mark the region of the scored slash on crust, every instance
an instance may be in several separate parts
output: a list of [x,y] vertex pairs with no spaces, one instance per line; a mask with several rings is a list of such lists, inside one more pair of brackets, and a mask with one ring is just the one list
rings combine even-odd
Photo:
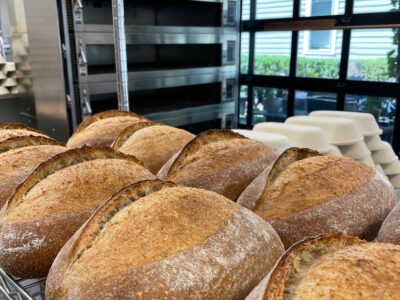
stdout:
[[132,161],[137,164],[143,166],[143,163],[134,156],[126,155],[115,151],[110,147],[94,148],[85,146],[81,148],[72,149],[54,156],[42,164],[21,184],[17,187],[14,194],[7,202],[4,207],[6,213],[18,205],[22,200],[24,195],[27,193],[42,180],[54,173],[69,166],[92,160],[103,159],[124,159]]
[[[104,225],[112,219],[120,210],[141,198],[163,189],[171,187],[176,187],[177,185],[172,182],[164,182],[160,180],[145,180],[131,185],[125,188],[113,196],[95,211],[92,216],[83,226],[78,240],[76,240],[70,252],[68,265],[71,266],[81,257],[84,252],[91,248],[94,241],[103,229]],[[86,244],[83,248],[81,243]]]
[[164,124],[157,123],[150,121],[146,120],[142,120],[144,121],[132,125],[124,129],[117,138],[114,142],[111,147],[115,149],[116,150],[120,149],[123,145],[133,134],[142,129],[145,128],[156,125],[162,125]]
[[46,134],[38,130],[25,125],[20,123],[1,123],[0,121],[0,130],[11,130],[20,129],[29,131],[41,134],[45,136],[46,136]]
[[61,146],[65,147],[65,144],[62,143],[47,137],[37,136],[23,136],[21,137],[14,137],[0,142],[0,154],[11,150],[15,150],[20,148],[32,146],[49,145]]
[[116,117],[122,116],[123,117],[127,117],[131,116],[133,118],[148,120],[143,117],[132,112],[123,111],[117,110],[108,110],[110,111],[105,111],[94,115],[86,119],[82,122],[80,124],[75,130],[72,136],[82,131],[90,125],[100,120]]
[[209,130],[199,135],[193,139],[184,147],[176,158],[166,174],[167,178],[171,176],[177,172],[191,156],[192,156],[200,149],[204,146],[211,143],[228,140],[235,139],[249,139],[238,133],[234,132],[230,130]]

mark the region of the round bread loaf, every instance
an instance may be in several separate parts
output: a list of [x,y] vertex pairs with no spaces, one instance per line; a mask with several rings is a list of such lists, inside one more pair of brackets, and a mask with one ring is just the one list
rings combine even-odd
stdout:
[[359,300],[370,299],[398,299],[400,292],[400,246],[380,243],[368,243],[358,239],[336,234],[329,235],[303,241],[290,248],[280,260],[268,277],[261,282],[245,300],[280,299],[295,300],[330,299]]
[[314,236],[332,231],[337,231],[370,239],[375,237],[382,223],[396,203],[396,195],[394,189],[384,177],[369,167],[348,158],[333,156],[323,156],[314,151],[303,149],[291,148],[281,155],[269,172],[263,172],[264,180],[257,178],[238,199],[238,203],[252,210],[271,224],[278,233],[286,248],[298,241],[310,236]]
[[48,138],[39,136],[27,136],[25,137],[16,137],[0,142],[0,208],[4,205],[7,200],[11,197],[18,185],[24,181],[40,164],[55,155],[68,150],[64,145]]
[[39,136],[46,137],[47,135],[35,129],[29,127],[23,124],[13,123],[0,123],[0,142],[2,142],[8,139],[16,137],[31,136]]
[[138,181],[155,178],[148,170],[141,166],[135,158],[116,152],[109,148],[91,148],[85,147],[80,149],[73,149],[57,155],[40,165],[19,187],[3,208],[0,217],[0,266],[12,275],[22,278],[37,278],[46,276],[49,269],[55,257],[64,244],[104,201],[125,186]]
[[113,144],[113,148],[122,153],[135,156],[144,163],[145,167],[150,170],[155,175],[167,161],[187,144],[190,140],[194,138],[194,135],[184,130],[161,124],[157,124],[152,122],[143,122],[132,125],[124,130]]
[[156,180],[134,184],[117,194],[98,210],[80,230],[71,238],[58,255],[49,273],[46,284],[46,299],[197,299],[243,299],[250,291],[272,268],[284,250],[278,236],[271,226],[256,215],[223,197],[213,192],[187,187],[178,187],[170,182],[163,182]]
[[158,174],[159,178],[172,181],[186,186],[202,188],[216,192],[234,201],[236,201],[239,196],[258,174],[270,165],[277,157],[276,152],[259,142],[248,139],[237,133],[227,130],[211,130],[201,134],[188,143],[185,147],[165,164]]
[[111,146],[114,141],[123,130],[129,126],[147,120],[142,117],[134,113],[130,112],[113,110],[102,112],[88,118],[79,125],[66,145],[71,148],[77,148],[85,145],[90,146]]
[[386,219],[383,224],[379,232],[377,237],[377,241],[381,242],[397,244],[400,245],[400,201],[391,212]]

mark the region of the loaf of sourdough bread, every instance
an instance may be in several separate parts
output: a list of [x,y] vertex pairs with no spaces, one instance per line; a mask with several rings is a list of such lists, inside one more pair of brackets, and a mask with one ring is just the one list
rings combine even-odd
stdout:
[[8,139],[16,137],[33,136],[39,136],[46,137],[47,135],[35,129],[29,127],[23,124],[13,123],[0,123],[0,142],[4,141]]
[[291,247],[279,261],[267,278],[260,283],[245,300],[253,300],[271,299],[276,300],[308,300],[341,299],[345,300],[384,299],[398,299],[400,294],[400,246],[380,243],[368,243],[358,239],[337,234],[329,234],[329,235],[303,241]]
[[400,202],[398,202],[394,209],[393,209],[384,222],[379,232],[377,237],[377,241],[381,242],[397,244],[400,245]]
[[269,224],[250,211],[213,192],[189,187],[177,187],[174,183],[155,180],[137,183],[125,189],[108,200],[67,243],[57,257],[49,273],[46,284],[46,300],[64,299],[243,299],[250,291],[272,268],[284,250],[278,236]]
[[[370,239],[375,238],[382,223],[396,203],[396,195],[394,189],[384,177],[365,165],[348,158],[333,156],[322,156],[314,151],[294,148],[287,151],[281,155],[269,172],[264,172],[262,176],[267,176],[263,180],[259,178],[244,191],[238,202],[256,213],[271,224],[278,233],[286,248],[298,241],[308,237],[333,231],[337,231]],[[263,188],[259,187],[261,182]]]
[[134,113],[130,112],[114,110],[102,112],[88,118],[79,125],[66,145],[71,148],[77,148],[85,145],[90,146],[110,146],[122,131],[129,126],[146,120],[146,119]]
[[132,155],[136,157],[144,163],[145,167],[155,174],[159,171],[164,164],[175,154],[185,146],[190,140],[194,138],[194,135],[184,130],[157,123],[149,122],[140,122],[125,129],[116,140],[113,145],[114,149],[125,154]]
[[2,207],[15,190],[19,184],[23,182],[30,174],[32,172],[43,162],[55,155],[68,150],[64,145],[49,138],[38,136],[27,136],[23,137],[14,137],[0,142],[0,208]]
[[85,147],[78,149],[74,149],[58,154],[40,165],[18,188],[2,209],[0,217],[0,266],[12,275],[22,278],[38,278],[46,276],[53,260],[64,244],[104,201],[125,186],[138,181],[156,178],[149,171],[142,166],[136,158],[116,152],[109,148],[92,148]]
[[178,153],[165,164],[158,174],[159,178],[172,181],[186,186],[202,188],[213,191],[225,196],[231,200],[236,201],[238,197],[257,175],[271,164],[277,157],[276,152],[259,142],[248,139],[237,133],[227,130],[210,130],[198,136],[192,140]]

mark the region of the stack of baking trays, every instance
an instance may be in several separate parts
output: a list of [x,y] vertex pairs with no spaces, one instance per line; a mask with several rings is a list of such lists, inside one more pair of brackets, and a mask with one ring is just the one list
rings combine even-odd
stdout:
[[301,119],[292,119],[284,124],[260,124],[252,131],[210,130],[196,136],[185,130],[152,121],[135,113],[112,110],[96,114],[81,123],[66,144],[56,141],[44,133],[20,124],[0,124],[0,291],[3,299],[118,299],[282,299],[285,292],[285,299],[342,299],[343,293],[353,299],[398,299],[400,282],[400,205],[394,188],[387,179],[373,168],[348,157],[327,154],[339,152],[329,142],[342,147],[359,143],[358,129],[353,131],[354,121],[338,118],[340,129],[347,133],[340,137],[324,123],[334,124],[329,117],[311,117],[314,126],[297,124]]
[[17,94],[18,92],[16,77],[16,72],[15,63],[11,62],[6,62],[3,57],[0,56],[0,96],[2,96],[10,94]]

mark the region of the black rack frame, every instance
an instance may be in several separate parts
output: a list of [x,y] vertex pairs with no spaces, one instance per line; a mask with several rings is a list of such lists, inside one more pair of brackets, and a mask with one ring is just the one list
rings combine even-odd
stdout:
[[[294,116],[295,100],[295,90],[303,90],[321,92],[328,92],[337,94],[337,110],[345,110],[345,94],[353,94],[396,98],[396,116],[392,143],[396,153],[400,153],[400,81],[394,83],[350,80],[346,79],[349,60],[351,33],[351,29],[382,28],[400,28],[400,11],[377,13],[353,14],[354,0],[346,0],[345,10],[344,14],[340,15],[313,17],[300,17],[300,0],[293,0],[293,18],[256,20],[256,0],[250,0],[250,19],[241,22],[241,32],[249,33],[249,50],[248,73],[239,75],[239,94],[242,86],[247,86],[247,117],[246,124],[240,124],[238,115],[238,123],[240,128],[253,128],[253,87],[263,87],[280,88],[288,90],[287,117]],[[305,78],[296,76],[299,31],[306,30],[336,30],[343,29],[343,37],[339,79]],[[292,31],[290,70],[289,75],[284,77],[279,76],[261,75],[254,74],[255,34],[264,31]],[[398,46],[398,71],[400,74],[400,40]]]

